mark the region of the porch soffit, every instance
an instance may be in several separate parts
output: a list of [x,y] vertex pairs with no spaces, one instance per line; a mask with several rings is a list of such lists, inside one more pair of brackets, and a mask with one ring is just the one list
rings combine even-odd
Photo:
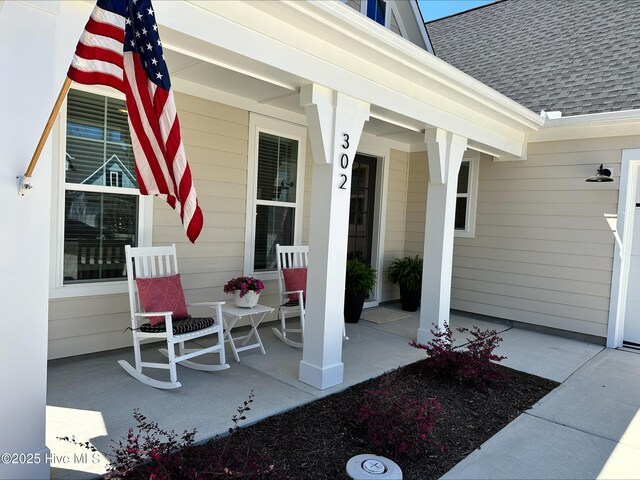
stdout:
[[[422,143],[421,137],[425,127],[437,126],[469,138],[471,144],[502,157],[522,156],[527,133],[536,131],[542,123],[541,118],[528,110],[469,77],[391,32],[375,27],[364,17],[337,2],[194,2],[188,3],[160,2],[156,8],[159,18],[165,21],[162,35],[173,77],[302,114],[299,104],[299,89],[304,84],[317,83],[371,103],[372,119],[367,126],[368,133],[408,143]],[[338,9],[341,17],[331,10],[327,6]]]

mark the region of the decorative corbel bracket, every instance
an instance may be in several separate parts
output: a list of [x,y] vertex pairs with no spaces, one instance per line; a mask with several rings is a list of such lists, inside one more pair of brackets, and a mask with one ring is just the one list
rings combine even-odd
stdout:
[[425,128],[425,142],[427,146],[429,173],[430,183],[435,184],[445,184],[449,178],[454,177],[460,167],[462,156],[467,147],[467,139],[456,134],[439,128]]
[[[308,123],[310,139],[315,163],[323,163],[330,164],[338,161],[347,149],[350,158],[354,157],[364,124],[369,119],[370,105],[357,99],[317,84],[307,84],[302,86],[300,93],[300,105],[304,107]],[[345,144],[345,133],[350,137]],[[345,150],[344,145],[348,145]]]

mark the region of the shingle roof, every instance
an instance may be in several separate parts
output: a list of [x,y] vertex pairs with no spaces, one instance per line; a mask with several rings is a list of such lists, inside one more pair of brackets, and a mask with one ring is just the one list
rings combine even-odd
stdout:
[[427,23],[427,29],[437,57],[442,59],[535,112],[559,110],[566,116],[633,109],[640,109],[640,0],[502,0],[479,8]]

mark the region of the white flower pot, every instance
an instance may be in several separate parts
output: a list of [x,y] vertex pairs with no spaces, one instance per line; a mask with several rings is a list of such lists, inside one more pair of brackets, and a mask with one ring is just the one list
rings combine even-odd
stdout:
[[240,291],[236,291],[234,294],[234,302],[235,306],[242,308],[251,308],[257,305],[259,298],[260,294],[253,291],[249,291],[244,294],[244,296],[240,297]]

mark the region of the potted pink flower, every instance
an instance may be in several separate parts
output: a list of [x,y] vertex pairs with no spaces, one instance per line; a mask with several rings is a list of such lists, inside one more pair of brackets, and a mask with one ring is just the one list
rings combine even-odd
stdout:
[[251,277],[244,277],[231,278],[224,287],[224,292],[230,294],[234,294],[234,302],[236,306],[244,308],[252,308],[258,303],[260,292],[265,288],[262,280]]

